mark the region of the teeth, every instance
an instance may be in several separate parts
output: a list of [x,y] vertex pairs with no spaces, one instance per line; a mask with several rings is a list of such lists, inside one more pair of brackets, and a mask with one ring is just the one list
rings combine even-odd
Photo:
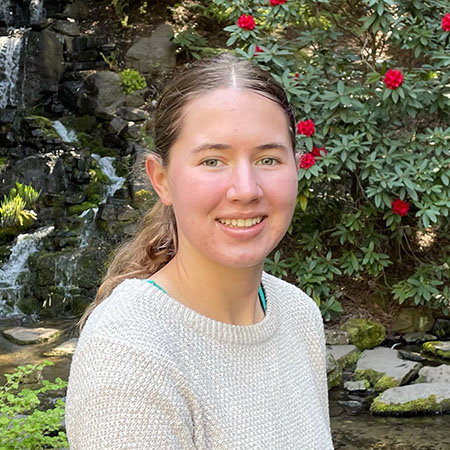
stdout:
[[219,219],[219,222],[223,224],[228,226],[241,228],[250,227],[260,223],[263,219],[262,215],[258,217],[245,219],[238,218],[240,219]]

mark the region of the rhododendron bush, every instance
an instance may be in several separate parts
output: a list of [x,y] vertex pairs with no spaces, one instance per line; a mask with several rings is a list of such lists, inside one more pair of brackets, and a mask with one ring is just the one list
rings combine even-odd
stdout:
[[211,0],[228,18],[228,47],[238,55],[261,65],[283,84],[296,111],[297,123],[297,147],[300,152],[298,205],[291,228],[283,243],[267,261],[267,270],[296,282],[319,302],[326,319],[339,310],[343,300],[341,287],[348,278],[368,281],[379,296],[417,305],[426,305],[446,311],[450,300],[450,247],[449,243],[450,171],[450,6],[447,2],[411,0],[283,1],[259,0]]

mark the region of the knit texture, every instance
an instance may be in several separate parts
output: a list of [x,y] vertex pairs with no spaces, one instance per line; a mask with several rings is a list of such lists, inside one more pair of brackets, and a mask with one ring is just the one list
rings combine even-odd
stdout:
[[124,281],[91,314],[80,337],[71,367],[66,404],[66,429],[71,450],[162,449],[233,450],[333,450],[329,424],[324,339],[321,315],[314,301],[296,287],[264,273],[262,281],[266,295],[267,311],[264,320],[256,324],[243,326],[222,323],[203,316],[188,308],[146,281],[133,279]]

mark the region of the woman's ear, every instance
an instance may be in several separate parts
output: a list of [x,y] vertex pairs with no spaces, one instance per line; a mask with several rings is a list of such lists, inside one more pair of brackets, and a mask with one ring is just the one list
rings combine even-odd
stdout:
[[161,161],[159,157],[155,155],[151,155],[147,157],[145,165],[147,175],[154,189],[158,195],[164,205],[169,206],[172,204],[169,187],[167,168],[163,166]]

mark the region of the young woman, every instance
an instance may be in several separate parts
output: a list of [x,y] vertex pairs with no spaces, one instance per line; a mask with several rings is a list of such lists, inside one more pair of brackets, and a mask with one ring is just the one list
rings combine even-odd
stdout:
[[193,64],[172,81],[161,96],[155,118],[155,149],[146,162],[147,174],[160,200],[142,221],[141,231],[117,253],[93,305],[81,320],[88,316],[72,363],[67,397],[66,426],[71,450],[117,449],[286,450],[332,450],[329,424],[323,329],[320,312],[313,301],[298,288],[263,272],[264,259],[282,239],[292,218],[297,196],[297,160],[295,150],[295,122],[293,112],[280,85],[261,69],[227,54]]

